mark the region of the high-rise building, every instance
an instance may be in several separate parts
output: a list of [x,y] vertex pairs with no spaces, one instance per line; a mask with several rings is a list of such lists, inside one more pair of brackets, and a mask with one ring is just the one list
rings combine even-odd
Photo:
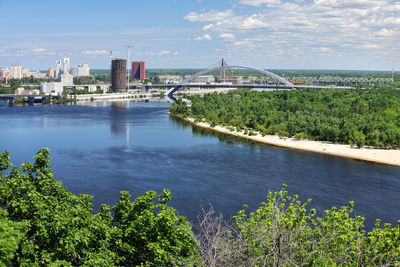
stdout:
[[70,64],[70,59],[68,58],[64,58],[64,67],[63,74],[69,74]]
[[126,89],[126,80],[127,74],[126,65],[127,61],[125,59],[117,58],[112,60],[111,69],[111,87],[113,91],[121,90],[122,89]]
[[77,70],[78,72],[78,76],[81,77],[85,77],[90,76],[90,69],[88,64],[87,63],[79,65]]
[[73,77],[86,77],[90,76],[90,69],[88,64],[86,63],[84,64],[82,64],[77,67],[75,67],[71,69],[71,73]]
[[47,73],[47,77],[50,78],[54,78],[54,69],[50,67]]
[[71,70],[71,74],[74,78],[77,77],[78,77],[78,68],[77,67],[73,67]]
[[11,69],[11,78],[17,79],[21,79],[22,77],[22,68],[21,64],[12,64]]
[[55,78],[59,79],[57,78],[60,78],[61,72],[61,61],[59,60],[56,61],[55,77]]
[[141,61],[142,62],[138,62],[134,61],[133,63],[132,61],[132,73],[131,77],[134,79],[138,79],[143,80],[145,79],[145,62]]

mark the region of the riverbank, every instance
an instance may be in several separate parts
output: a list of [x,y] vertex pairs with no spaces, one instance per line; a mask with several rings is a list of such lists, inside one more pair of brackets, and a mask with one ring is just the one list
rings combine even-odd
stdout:
[[[76,95],[76,100],[77,101],[88,101],[109,100],[123,100],[127,99],[137,101],[145,101],[145,99],[148,99],[152,97],[152,94],[148,93],[133,93],[135,94],[129,93],[108,93],[106,94],[92,94]],[[74,98],[75,96],[71,96]]]
[[192,118],[185,118],[180,116],[172,115],[196,126],[218,132],[239,137],[258,142],[276,146],[300,150],[336,156],[383,164],[396,166],[400,166],[400,150],[375,149],[373,148],[359,148],[349,146],[351,145],[341,144],[335,144],[328,142],[324,142],[301,139],[293,138],[283,138],[276,135],[269,135],[263,136],[258,133],[252,136],[246,135],[242,132],[232,131],[225,127],[219,125],[212,127],[207,122],[197,122]]

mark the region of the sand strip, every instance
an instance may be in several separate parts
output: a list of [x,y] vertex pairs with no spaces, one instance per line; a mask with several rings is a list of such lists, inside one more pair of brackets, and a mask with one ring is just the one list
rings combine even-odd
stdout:
[[192,118],[184,118],[180,116],[174,116],[184,120],[196,126],[212,130],[218,132],[235,136],[259,142],[282,147],[295,149],[331,155],[378,163],[396,166],[400,166],[400,150],[377,149],[371,148],[361,148],[361,149],[344,144],[337,144],[293,138],[282,138],[276,135],[269,135],[263,136],[259,134],[251,136],[245,135],[241,132],[231,131],[228,128],[220,126],[211,127],[210,124],[203,122],[197,122]]

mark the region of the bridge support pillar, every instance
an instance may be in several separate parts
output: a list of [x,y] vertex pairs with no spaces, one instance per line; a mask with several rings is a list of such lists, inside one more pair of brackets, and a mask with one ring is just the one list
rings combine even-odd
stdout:
[[14,104],[14,98],[12,97],[11,98],[10,97],[8,102],[9,106],[13,106]]
[[29,105],[34,105],[35,98],[33,97],[28,97],[28,101]]

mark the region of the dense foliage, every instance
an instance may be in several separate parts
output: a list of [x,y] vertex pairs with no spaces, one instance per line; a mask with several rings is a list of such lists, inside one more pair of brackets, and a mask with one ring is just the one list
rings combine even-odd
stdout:
[[167,204],[171,197],[168,189],[159,195],[151,191],[131,202],[129,192],[123,192],[116,205],[112,209],[103,204],[97,213],[92,210],[92,196],[88,195],[77,196],[67,191],[53,178],[48,149],[42,149],[37,153],[34,164],[24,162],[19,169],[9,162],[10,154],[6,152],[0,154],[0,266],[169,266],[287,266],[291,265],[324,266],[348,265],[371,266],[394,266],[400,264],[400,220],[393,228],[389,223],[381,227],[379,219],[374,229],[368,233],[364,230],[363,217],[351,215],[354,203],[350,202],[348,206],[325,211],[322,216],[317,216],[316,211],[307,209],[310,200],[303,203],[296,196],[290,197],[285,188],[278,192],[268,194],[267,200],[254,212],[248,213],[246,208],[238,212],[232,224],[228,224],[219,216],[214,216],[209,212],[200,218],[197,235],[195,236],[188,221]]
[[21,165],[21,170],[9,163],[10,154],[6,152],[0,155],[0,265],[19,265],[23,266],[44,265],[55,263],[61,266],[77,265],[98,266],[111,266],[115,265],[134,266],[142,264],[146,265],[169,266],[177,262],[196,256],[196,243],[191,230],[191,225],[183,216],[177,215],[176,211],[167,204],[170,199],[170,192],[166,189],[160,196],[151,191],[131,202],[129,192],[123,192],[117,203],[112,209],[114,217],[108,205],[103,205],[96,214],[92,209],[92,196],[88,195],[77,196],[65,190],[60,183],[54,180],[50,165],[49,149],[42,149],[36,154],[35,164],[25,163]]
[[213,126],[220,124],[235,127],[239,131],[255,130],[263,134],[279,134],[280,136],[304,138],[321,141],[328,141],[336,143],[348,143],[361,147],[365,145],[382,148],[387,147],[398,147],[400,143],[400,91],[396,90],[341,90],[325,89],[327,90],[281,91],[267,91],[261,92],[245,90],[237,90],[224,94],[208,94],[203,97],[199,96],[188,96],[192,103],[191,107],[187,106],[185,102],[180,101],[169,108],[172,113],[184,116],[191,116],[199,120],[204,119]]

